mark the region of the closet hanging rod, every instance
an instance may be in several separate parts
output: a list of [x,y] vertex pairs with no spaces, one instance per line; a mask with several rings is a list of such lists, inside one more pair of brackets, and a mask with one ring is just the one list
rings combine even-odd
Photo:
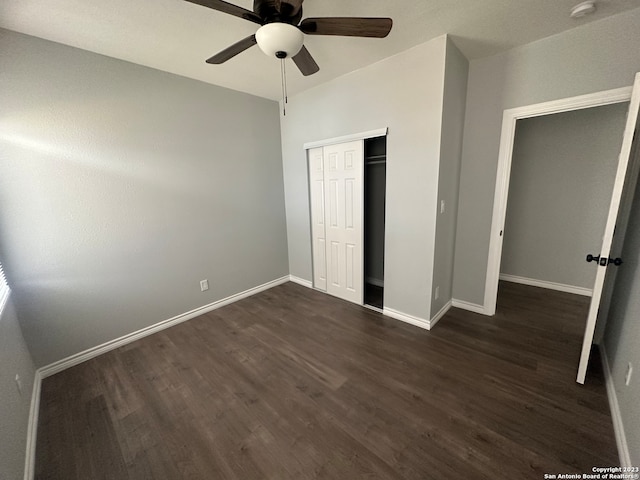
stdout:
[[386,160],[376,160],[372,161],[369,161],[365,162],[365,165],[371,165],[382,164],[386,164]]

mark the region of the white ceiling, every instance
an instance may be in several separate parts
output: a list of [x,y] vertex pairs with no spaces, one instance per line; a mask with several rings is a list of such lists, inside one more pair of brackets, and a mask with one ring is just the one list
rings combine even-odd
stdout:
[[[9,29],[191,78],[272,99],[280,99],[280,62],[265,56],[256,46],[221,65],[207,65],[205,59],[254,32],[259,26],[248,21],[180,0],[0,0],[0,26]],[[569,17],[571,7],[582,0],[305,0],[303,16],[381,16],[394,18],[394,28],[386,39],[305,36],[305,44],[320,66],[320,73],[304,78],[291,61],[287,65],[289,95],[294,94],[370,64],[446,33],[451,34],[455,43],[470,60],[487,56],[640,6],[640,0],[599,0],[597,14],[576,20]],[[236,4],[252,10],[253,0],[234,0]]]

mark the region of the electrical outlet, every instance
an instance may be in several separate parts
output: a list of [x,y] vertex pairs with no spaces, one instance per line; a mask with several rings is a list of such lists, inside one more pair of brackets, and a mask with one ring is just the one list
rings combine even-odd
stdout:
[[18,391],[19,394],[22,395],[22,382],[20,377],[19,374],[16,374],[15,376],[15,380]]
[[209,284],[207,279],[205,279],[200,281],[200,286],[201,292],[207,291],[209,288]]
[[631,378],[633,370],[633,367],[631,363],[629,361],[628,366],[628,367],[625,379],[625,385],[628,386],[630,385]]
[[434,297],[436,300],[439,298],[439,286],[436,286],[435,290]]

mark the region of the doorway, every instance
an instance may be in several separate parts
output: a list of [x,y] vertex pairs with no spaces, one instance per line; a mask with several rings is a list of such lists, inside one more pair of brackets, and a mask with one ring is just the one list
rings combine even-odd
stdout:
[[313,272],[313,287],[342,299],[381,310],[384,304],[385,205],[386,197],[386,129],[305,144],[308,162]]
[[594,107],[627,102],[631,99],[632,88],[626,87],[618,89],[533,105],[511,109],[504,111],[495,189],[486,278],[483,313],[490,316],[495,314],[503,244],[503,237],[506,215],[510,176],[517,121],[524,119]]
[[618,162],[628,103],[618,103],[607,105],[517,120],[511,169],[500,273],[500,280],[518,283],[587,296],[591,296],[596,272],[594,265],[585,262],[585,254],[599,251],[605,226]]
[[386,173],[386,135],[365,140],[364,145],[364,293],[364,304],[379,309],[383,309],[384,299],[384,264],[385,230]]
[[[576,381],[584,384],[602,295],[607,267],[611,262],[618,266],[618,260],[610,257],[613,236],[617,226],[626,225],[625,214],[626,208],[620,208],[625,185],[637,177],[638,166],[632,157],[634,134],[638,127],[638,115],[640,108],[640,73],[636,75],[633,87],[619,89],[509,110],[504,112],[496,186],[488,262],[484,309],[486,314],[493,315],[495,311],[503,238],[511,164],[515,134],[516,121],[519,119],[624,102],[630,100],[614,184],[609,203],[608,214],[600,248],[596,255],[587,255],[586,261],[596,261],[597,268],[589,310],[587,317]],[[618,237],[623,237],[625,232],[617,231]]]

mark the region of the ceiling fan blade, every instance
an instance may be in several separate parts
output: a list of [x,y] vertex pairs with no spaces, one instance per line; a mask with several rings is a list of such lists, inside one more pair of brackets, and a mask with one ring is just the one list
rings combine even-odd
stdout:
[[260,25],[264,23],[260,17],[251,11],[230,3],[220,0],[186,0],[186,1],[213,9],[225,13],[249,20]]
[[299,26],[300,30],[306,34],[315,35],[330,35],[347,36],[366,37],[383,38],[387,36],[392,28],[393,22],[391,18],[370,18],[348,17],[329,17],[325,18],[306,18]]
[[256,40],[255,35],[252,35],[236,43],[206,60],[206,63],[211,64],[221,64],[225,62],[256,44]]
[[303,46],[299,53],[292,58],[294,62],[304,76],[308,76],[313,74],[319,71],[319,67],[305,46]]

